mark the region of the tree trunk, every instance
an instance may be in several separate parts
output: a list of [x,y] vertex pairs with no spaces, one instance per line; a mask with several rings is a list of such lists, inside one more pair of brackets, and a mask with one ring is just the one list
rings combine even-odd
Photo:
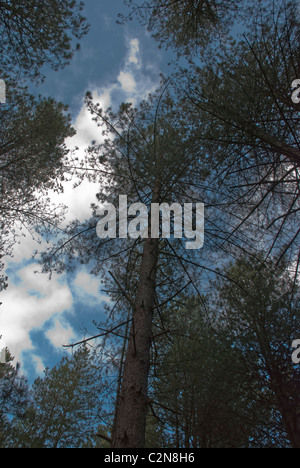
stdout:
[[[159,239],[151,239],[151,223],[149,223],[149,238],[145,240],[140,277],[133,314],[131,330],[127,350],[121,391],[116,413],[111,446],[113,448],[143,448],[145,444],[146,420],[148,396],[148,378],[150,366],[150,357],[153,313],[155,302],[156,278],[158,258],[158,253]],[[158,181],[154,191],[152,203],[157,202],[159,197],[160,186]]]

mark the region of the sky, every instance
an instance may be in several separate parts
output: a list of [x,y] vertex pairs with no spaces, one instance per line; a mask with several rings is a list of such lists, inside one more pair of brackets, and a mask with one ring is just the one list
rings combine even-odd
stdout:
[[[5,264],[6,273],[9,279],[9,287],[0,295],[0,330],[2,337],[0,348],[7,346],[17,362],[21,363],[22,371],[30,381],[41,375],[46,367],[51,367],[58,362],[66,351],[62,346],[92,335],[95,331],[93,320],[100,322],[105,319],[104,305],[109,303],[109,299],[101,290],[101,278],[89,275],[89,267],[82,267],[72,274],[53,275],[50,281],[48,275],[41,273],[41,266],[31,258],[35,249],[41,251],[45,245],[40,238],[41,244],[28,235],[21,238],[19,243],[15,245],[13,258],[6,259]],[[52,97],[68,105],[77,134],[74,138],[68,140],[67,145],[71,148],[78,146],[82,152],[93,139],[100,140],[99,131],[84,107],[84,98],[87,91],[92,92],[93,96],[103,107],[116,106],[125,101],[136,104],[157,88],[160,80],[160,73],[168,74],[170,70],[166,54],[158,49],[157,45],[150,35],[136,20],[123,26],[116,23],[118,13],[126,11],[122,0],[87,0],[85,10],[86,17],[91,26],[89,34],[81,41],[81,50],[76,53],[70,65],[58,72],[45,69],[46,81],[37,88],[30,90],[34,93]],[[99,186],[85,182],[74,190],[72,181],[64,184],[64,195],[51,194],[53,203],[63,203],[69,208],[62,228],[75,218],[83,221],[91,215],[90,205],[94,202]]]

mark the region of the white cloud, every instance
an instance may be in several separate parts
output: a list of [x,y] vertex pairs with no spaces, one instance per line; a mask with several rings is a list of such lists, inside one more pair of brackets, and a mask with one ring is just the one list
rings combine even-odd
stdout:
[[134,65],[140,66],[140,62],[139,53],[140,49],[139,40],[137,39],[134,39],[130,40],[130,48],[128,58],[128,62],[131,63],[136,64]]
[[63,345],[67,345],[74,339],[76,335],[74,331],[68,323],[57,318],[54,321],[53,327],[46,332],[46,336],[54,347],[61,349]]
[[101,279],[97,277],[93,276],[88,273],[84,271],[77,272],[77,274],[73,282],[73,287],[74,285],[76,291],[76,295],[80,298],[84,298],[88,302],[94,302],[96,298],[97,303],[101,302],[101,301],[105,302],[110,303],[110,299],[105,293],[101,292],[102,285],[101,283]]
[[[144,99],[157,88],[158,81],[153,81],[146,70],[143,70],[143,64],[140,52],[140,42],[136,37],[127,41],[128,45],[128,53],[124,62],[124,64],[118,76],[118,81],[121,86],[121,90],[125,93],[124,100],[130,102],[134,105],[137,105],[140,101]],[[152,68],[156,68],[156,64],[151,64]],[[147,63],[147,68],[150,66]],[[160,74],[156,73],[157,77]]]
[[122,89],[128,93],[133,93],[135,90],[137,86],[137,84],[132,73],[128,72],[121,71],[118,78],[118,81],[121,83]]
[[[76,131],[76,135],[72,138],[68,138],[66,141],[68,148],[73,149],[77,146],[80,150],[77,156],[83,155],[85,150],[90,144],[94,140],[98,142],[104,141],[101,132],[94,121],[92,116],[84,104],[83,105],[73,125]],[[99,90],[94,88],[92,91],[93,97],[96,102],[99,102],[102,108],[107,109],[111,104],[111,93],[115,88],[115,84],[111,84],[106,87]]]
[[[14,242],[13,255],[13,263],[21,263],[24,259],[28,259],[32,258],[33,253],[35,250],[39,250],[40,246],[41,246],[42,240],[41,236],[34,232],[34,236],[28,233],[24,235],[16,228],[16,235],[19,236]],[[1,314],[1,309],[0,312]]]
[[41,376],[43,375],[45,368],[46,367],[42,359],[38,356],[34,354],[32,354],[31,357],[31,359],[35,367],[36,373]]
[[10,284],[8,290],[1,292],[1,300],[3,303],[0,309],[0,330],[6,345],[11,351],[18,361],[21,357],[22,352],[26,350],[33,350],[33,345],[30,336],[30,332],[34,329],[40,328],[54,315],[65,311],[71,309],[73,302],[72,294],[69,288],[66,284],[62,284],[57,275],[54,274],[51,281],[48,276],[40,273],[35,273],[37,267],[34,263],[21,269],[18,273],[18,283]]
[[52,198],[52,202],[56,202],[65,205],[68,209],[63,222],[61,223],[60,228],[66,228],[74,219],[82,222],[91,217],[92,213],[91,204],[96,202],[96,195],[99,191],[99,184],[89,182],[88,180],[83,180],[80,185],[74,188],[74,183],[71,181],[64,184],[64,193],[60,194],[53,194]]
[[97,296],[98,296],[99,293],[100,283],[98,279],[93,277],[87,273],[85,272],[79,272],[76,277],[74,281],[74,285],[82,289],[86,293],[90,295]]

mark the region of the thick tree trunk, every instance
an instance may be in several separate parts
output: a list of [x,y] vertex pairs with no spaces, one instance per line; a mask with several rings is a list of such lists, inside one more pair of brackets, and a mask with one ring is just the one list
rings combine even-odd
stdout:
[[136,298],[136,303],[133,313],[132,324],[124,368],[122,387],[118,404],[116,415],[116,419],[112,436],[112,448],[140,448],[144,446],[145,442],[145,434],[146,416],[148,393],[148,378],[150,363],[151,338],[155,293],[157,258],[158,260],[158,240],[147,239],[145,243],[142,264],[141,276]]
[[[148,396],[148,378],[150,366],[150,359],[153,313],[155,302],[156,276],[157,271],[159,239],[152,239],[150,234],[149,238],[145,240],[139,284],[136,296],[135,306],[133,312],[132,323],[124,368],[123,378],[121,391],[116,412],[111,447],[114,448],[143,448],[145,444],[146,419]],[[153,202],[158,201],[159,191],[159,186],[158,182],[154,191]],[[149,226],[149,235],[151,232],[151,226]]]

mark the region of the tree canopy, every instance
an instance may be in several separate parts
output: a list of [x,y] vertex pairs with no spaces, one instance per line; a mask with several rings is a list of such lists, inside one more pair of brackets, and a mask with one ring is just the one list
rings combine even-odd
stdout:
[[75,50],[79,45],[73,45],[74,40],[79,40],[88,32],[88,28],[85,17],[82,15],[83,3],[76,0],[31,0],[27,1],[19,0],[2,0],[0,4],[0,36],[1,72],[19,78],[25,76],[36,80],[43,76],[42,67],[47,64],[56,70],[68,64],[73,56]]
[[[108,319],[103,323],[95,322],[95,335],[68,346],[82,346],[72,359],[66,358],[33,385],[25,417],[13,419],[17,444],[37,447],[94,446],[96,434],[113,448],[140,448],[153,445],[181,448],[244,447],[299,447],[299,368],[293,365],[291,344],[299,337],[299,145],[299,106],[292,98],[292,84],[299,72],[299,17],[295,15],[296,1],[231,2],[179,0],[175,1],[155,0],[138,2],[131,0],[129,17],[136,15],[154,34],[160,46],[174,49],[179,57],[174,75],[161,81],[160,88],[140,104],[121,103],[118,109],[102,109],[89,92],[86,97],[86,107],[101,132],[101,143],[92,142],[77,170],[82,179],[99,183],[99,191],[89,219],[82,223],[75,220],[41,258],[45,271],[71,271],[81,264],[91,265],[91,273],[100,276],[113,304],[106,307]],[[27,210],[38,219],[39,212],[34,210],[35,187],[46,190],[60,184],[68,167],[64,139],[73,134],[64,106],[51,100],[36,100],[24,93],[3,116],[3,140],[0,171],[3,182],[3,216],[7,213],[7,222],[18,220]],[[162,226],[154,233],[154,219],[146,212],[147,230],[141,229],[141,204],[149,211],[150,205],[175,204],[205,204],[205,237],[203,249],[186,249],[187,235],[178,236],[176,221],[182,221],[185,213],[176,218],[174,206],[169,211],[169,237]],[[100,339],[100,349],[106,349],[105,364],[109,364],[112,375],[109,391],[102,393],[102,367],[95,366],[86,346]],[[112,236],[106,216],[108,203],[118,207],[122,194],[134,208],[119,206]],[[122,223],[133,225],[136,233],[129,238]],[[81,17],[72,23],[76,35],[83,21]],[[100,219],[106,221],[100,237],[97,228]],[[76,2],[65,2],[65,8],[76,8]],[[194,228],[197,220],[195,213],[190,215]],[[4,193],[10,203],[5,212]],[[52,59],[51,50],[46,47],[45,52]],[[110,409],[102,414],[103,403]],[[58,28],[58,52],[61,38]],[[98,418],[100,429],[94,431]],[[63,61],[71,58],[62,53]],[[55,213],[53,225],[59,220]]]

